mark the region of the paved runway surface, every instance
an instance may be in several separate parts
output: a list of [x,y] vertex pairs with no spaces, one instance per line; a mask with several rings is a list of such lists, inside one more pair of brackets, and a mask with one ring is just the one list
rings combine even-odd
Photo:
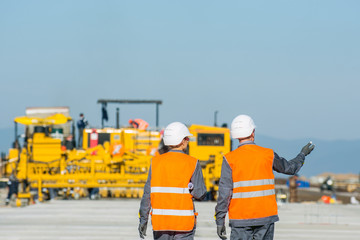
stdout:
[[[50,202],[37,204],[22,208],[0,207],[0,240],[97,240],[139,239],[137,230],[138,222],[138,210],[140,199],[118,200],[99,200],[95,201],[85,200],[55,200]],[[276,224],[275,239],[284,240],[295,239],[319,240],[343,239],[349,240],[360,239],[360,206],[346,205],[300,204],[286,204],[279,207],[280,222]],[[197,230],[195,239],[202,240],[218,239],[213,217],[215,202],[196,202],[196,206],[199,213]],[[149,224],[146,239],[152,239],[151,225]],[[227,227],[228,237],[231,229]]]

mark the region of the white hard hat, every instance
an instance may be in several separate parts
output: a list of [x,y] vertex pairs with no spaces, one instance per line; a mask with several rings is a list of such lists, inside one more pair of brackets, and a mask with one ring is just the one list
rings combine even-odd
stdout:
[[252,119],[252,118],[247,115],[238,115],[238,116],[234,118],[231,124],[231,134],[232,138],[245,138],[250,136],[256,127]]
[[187,127],[182,123],[178,122],[175,122],[171,123],[165,128],[164,133],[163,139],[166,146],[175,146],[181,143],[181,142],[185,137],[189,136],[193,136],[189,131]]

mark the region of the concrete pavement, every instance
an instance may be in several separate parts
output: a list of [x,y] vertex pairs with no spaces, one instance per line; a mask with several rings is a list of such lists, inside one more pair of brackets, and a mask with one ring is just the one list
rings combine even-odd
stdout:
[[[0,207],[0,239],[5,240],[91,240],[139,239],[137,230],[138,222],[138,211],[140,200],[136,199],[97,200],[93,201],[85,200],[54,200],[50,202],[41,203],[22,208]],[[275,238],[280,240],[299,239],[315,240],[322,239],[341,239],[354,240],[360,238],[360,206],[346,205],[300,204],[286,204],[279,207],[280,222],[275,225]],[[195,240],[207,240],[218,239],[213,216],[216,203],[212,202],[196,202],[196,207],[199,214]],[[146,239],[152,239],[151,223],[149,223]],[[228,237],[231,229],[227,227]]]

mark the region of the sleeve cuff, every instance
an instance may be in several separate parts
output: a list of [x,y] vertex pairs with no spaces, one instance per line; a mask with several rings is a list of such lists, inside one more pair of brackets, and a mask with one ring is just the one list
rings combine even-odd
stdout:
[[225,219],[216,219],[216,225],[219,226],[224,226],[225,224]]

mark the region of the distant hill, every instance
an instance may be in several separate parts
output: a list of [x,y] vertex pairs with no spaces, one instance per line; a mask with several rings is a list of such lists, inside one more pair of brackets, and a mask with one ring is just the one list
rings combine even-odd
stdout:
[[[360,174],[360,156],[358,156],[358,149],[360,149],[360,140],[353,140],[349,141],[343,140],[329,141],[314,139],[308,139],[286,140],[274,138],[256,134],[256,144],[274,149],[275,152],[289,160],[297,155],[305,144],[310,140],[312,140],[316,147],[314,151],[306,158],[305,164],[299,174],[308,177],[320,174],[324,172],[341,173],[347,173]],[[0,152],[7,152],[14,140],[14,130],[11,128],[7,129],[0,129]],[[280,177],[286,177],[286,175],[278,174],[276,175]],[[234,141],[232,146],[236,147],[237,143]],[[22,130],[19,129],[20,135]]]

